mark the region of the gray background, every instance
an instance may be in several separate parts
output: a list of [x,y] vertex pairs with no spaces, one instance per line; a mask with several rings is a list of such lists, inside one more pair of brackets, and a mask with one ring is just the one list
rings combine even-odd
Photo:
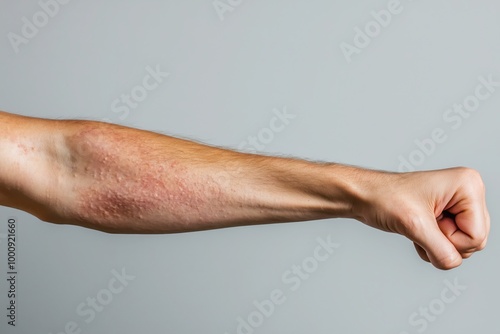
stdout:
[[[408,239],[380,232],[350,220],[329,220],[159,236],[114,236],[75,227],[46,224],[25,213],[0,207],[0,234],[6,234],[6,220],[11,216],[18,218],[18,253],[19,271],[18,326],[11,329],[1,311],[0,333],[61,333],[69,321],[77,323],[82,333],[237,333],[238,317],[245,318],[255,310],[253,302],[269,298],[271,290],[282,289],[287,299],[253,333],[498,333],[500,244],[496,222],[500,184],[498,166],[500,88],[455,130],[443,118],[446,110],[475,92],[479,77],[491,75],[500,82],[500,4],[493,0],[401,1],[402,11],[348,63],[341,50],[341,42],[353,43],[356,27],[364,28],[374,18],[369,13],[387,8],[389,1],[222,1],[232,8],[219,16],[212,1],[71,1],[60,8],[28,43],[19,45],[17,54],[9,39],[9,33],[21,34],[24,16],[30,21],[42,9],[37,1],[0,2],[0,109],[21,114],[55,118],[101,119],[235,148],[250,135],[257,135],[270,125],[274,109],[285,110],[297,116],[266,144],[264,152],[321,160],[334,161],[397,171],[400,156],[409,157],[417,148],[415,141],[429,137],[434,128],[442,128],[448,137],[417,169],[430,169],[464,165],[479,169],[486,183],[492,226],[488,247],[458,268],[447,272],[439,271],[419,259]],[[293,292],[281,275],[313,254],[317,238],[329,236],[342,246]],[[78,305],[106,288],[114,270],[123,270],[136,278],[89,323],[75,311]],[[113,101],[142,83],[149,65],[171,74],[126,116],[114,111]],[[408,320],[413,313],[438,301],[447,279],[468,287],[423,329]],[[0,277],[6,276],[6,242],[0,236]],[[6,280],[0,279],[0,309],[7,307]]]

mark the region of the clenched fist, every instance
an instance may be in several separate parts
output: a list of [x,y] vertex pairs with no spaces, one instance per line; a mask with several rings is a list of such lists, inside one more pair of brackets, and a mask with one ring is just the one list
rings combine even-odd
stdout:
[[468,258],[475,252],[484,249],[490,229],[490,219],[485,200],[485,188],[481,177],[476,170],[465,168],[453,168],[442,170],[396,174],[388,173],[368,172],[370,179],[366,184],[360,207],[361,220],[371,226],[386,231],[399,233],[412,240],[420,257],[441,269],[449,269],[459,266],[464,258]]

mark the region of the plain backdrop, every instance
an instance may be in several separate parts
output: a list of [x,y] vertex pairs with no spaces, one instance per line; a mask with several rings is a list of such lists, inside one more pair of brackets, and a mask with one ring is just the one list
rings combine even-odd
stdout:
[[[0,333],[208,333],[213,334],[254,333],[498,333],[500,237],[495,223],[499,213],[500,180],[498,176],[500,132],[500,86],[467,116],[451,122],[449,110],[456,104],[471,103],[481,76],[500,83],[500,3],[494,0],[380,1],[264,1],[260,0],[136,1],[122,0],[53,2],[19,1],[0,2],[0,109],[19,114],[53,118],[97,119],[151,130],[235,149],[253,135],[265,153],[324,161],[334,161],[387,170],[398,170],[401,159],[414,159],[418,170],[463,166],[479,169],[485,181],[492,224],[488,247],[455,270],[443,272],[420,260],[409,241],[397,235],[383,233],[351,220],[328,220],[156,236],[110,235],[77,227],[50,225],[18,210],[0,207],[0,278],[7,276],[6,239],[8,217],[18,220],[17,327],[7,325],[7,280],[0,279]],[[311,258],[320,238],[340,244],[330,258],[314,267]],[[306,263],[311,272],[294,291],[284,277],[298,277],[289,271]],[[133,277],[119,293],[110,293],[109,282],[121,271]],[[447,283],[458,282],[463,288],[449,304],[441,299]],[[150,91],[141,87],[150,70],[166,73]],[[269,129],[277,111],[294,115],[285,125]],[[271,308],[265,302],[273,291],[281,291],[284,302]],[[427,140],[436,128],[443,130],[446,140],[433,146]],[[99,303],[90,320],[92,297]],[[122,100],[134,93],[129,106]],[[427,143],[427,154],[417,145]]]

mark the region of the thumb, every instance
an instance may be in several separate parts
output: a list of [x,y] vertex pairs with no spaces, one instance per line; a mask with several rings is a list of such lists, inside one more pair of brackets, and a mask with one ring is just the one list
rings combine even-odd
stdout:
[[448,270],[459,266],[462,262],[462,257],[450,240],[443,234],[438,225],[436,218],[431,215],[425,215],[427,216],[418,218],[418,221],[413,224],[414,228],[411,229],[408,236],[416,245],[421,247],[426,254],[421,254],[421,250],[417,249],[421,257],[425,259],[426,258],[438,269]]

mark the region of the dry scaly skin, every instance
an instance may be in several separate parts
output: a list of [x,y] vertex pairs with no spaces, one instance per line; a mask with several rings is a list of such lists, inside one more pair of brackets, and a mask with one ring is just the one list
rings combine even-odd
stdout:
[[68,138],[68,144],[72,147],[71,166],[71,176],[76,202],[76,218],[83,223],[93,225],[99,229],[111,232],[119,229],[119,225],[125,222],[135,224],[134,228],[135,232],[147,232],[165,225],[164,220],[175,221],[181,226],[195,220],[203,219],[201,212],[205,214],[210,211],[210,194],[215,195],[220,191],[218,185],[207,178],[203,179],[187,173],[186,162],[170,159],[164,154],[168,151],[163,149],[143,135],[139,142],[133,132],[110,126],[106,127],[90,125]]

